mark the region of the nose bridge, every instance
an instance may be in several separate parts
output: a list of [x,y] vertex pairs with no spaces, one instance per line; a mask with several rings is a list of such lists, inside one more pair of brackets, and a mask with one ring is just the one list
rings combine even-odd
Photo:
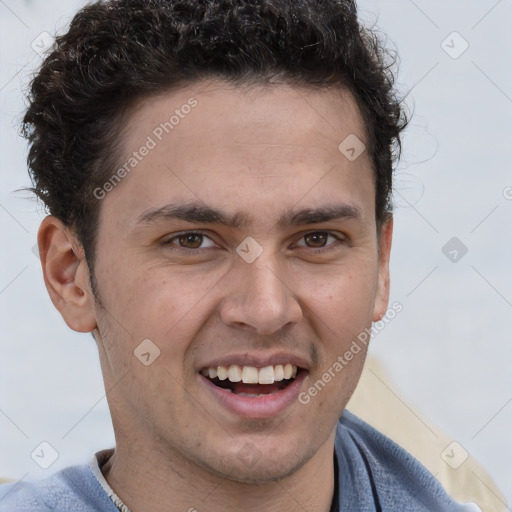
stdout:
[[247,297],[263,304],[267,304],[271,308],[277,308],[285,302],[288,294],[291,291],[286,284],[283,270],[277,265],[275,261],[267,259],[252,263],[252,267],[247,265],[245,271],[248,272],[248,292]]
[[302,312],[296,296],[289,286],[284,265],[280,264],[279,256],[269,251],[263,251],[262,255],[250,264],[240,259],[233,269],[232,284],[221,308],[221,316],[223,321],[231,326],[250,327],[262,334],[269,334],[275,332],[290,323],[297,323],[302,317]]

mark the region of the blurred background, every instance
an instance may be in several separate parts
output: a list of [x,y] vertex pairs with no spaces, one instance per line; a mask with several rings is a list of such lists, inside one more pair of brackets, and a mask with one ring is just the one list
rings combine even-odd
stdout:
[[[376,25],[400,55],[399,88],[413,115],[403,141],[404,151],[395,176],[395,234],[392,255],[392,302],[399,302],[404,308],[372,341],[370,351],[388,375],[390,389],[448,435],[484,466],[508,501],[512,503],[512,283],[512,65],[511,1],[441,0],[358,1],[360,15],[367,25]],[[26,169],[26,143],[18,136],[26,86],[53,34],[65,30],[73,13],[86,2],[74,0],[0,0],[0,163],[0,323],[2,333],[0,351],[0,477],[29,480],[40,478],[65,466],[88,461],[93,452],[113,445],[114,440],[93,337],[69,330],[51,303],[44,286],[35,244],[38,226],[45,213],[29,193],[15,191],[30,185]],[[43,463],[36,455],[45,452]]]

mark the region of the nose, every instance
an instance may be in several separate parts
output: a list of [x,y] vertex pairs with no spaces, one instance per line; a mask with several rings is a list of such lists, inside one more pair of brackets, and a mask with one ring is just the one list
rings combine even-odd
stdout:
[[302,310],[297,297],[287,282],[286,271],[270,258],[261,257],[249,264],[244,261],[240,261],[232,276],[226,276],[231,287],[221,303],[220,312],[221,319],[227,326],[253,331],[258,334],[269,335],[275,333],[286,326],[300,322],[303,316]]

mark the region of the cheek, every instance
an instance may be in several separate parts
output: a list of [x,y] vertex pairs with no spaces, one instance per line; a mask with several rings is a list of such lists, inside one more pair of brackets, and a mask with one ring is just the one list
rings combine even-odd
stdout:
[[116,269],[115,273],[111,273],[110,293],[108,297],[108,304],[104,305],[112,310],[112,314],[132,336],[135,346],[148,337],[162,350],[162,361],[167,354],[176,356],[177,352],[184,352],[190,342],[215,310],[214,296],[217,285],[222,279],[222,274],[218,272],[205,272],[201,274],[191,266],[182,268],[168,265],[150,266],[146,265],[143,271],[133,272],[128,266]]
[[307,302],[307,306],[330,327],[335,328],[342,325],[359,324],[364,327],[371,321],[377,286],[377,277],[370,264],[362,263],[356,266],[348,267],[338,267],[328,272],[324,272],[320,275],[316,274],[304,275],[298,284],[301,297]]

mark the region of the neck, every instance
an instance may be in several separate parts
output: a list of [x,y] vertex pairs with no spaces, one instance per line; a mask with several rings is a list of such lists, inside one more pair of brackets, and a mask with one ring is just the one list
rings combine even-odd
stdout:
[[174,510],[204,512],[227,512],[243,510],[247,512],[259,512],[263,510],[278,510],[282,512],[290,512],[302,509],[312,512],[329,512],[334,490],[334,469],[333,460],[335,431],[313,457],[292,474],[274,482],[256,483],[241,483],[216,475],[189,461],[185,460],[176,452],[170,453],[160,449],[150,449],[139,442],[126,444],[118,441],[115,452],[102,468],[102,472],[111,487],[132,512],[151,510],[155,512],[168,512],[171,503]]

